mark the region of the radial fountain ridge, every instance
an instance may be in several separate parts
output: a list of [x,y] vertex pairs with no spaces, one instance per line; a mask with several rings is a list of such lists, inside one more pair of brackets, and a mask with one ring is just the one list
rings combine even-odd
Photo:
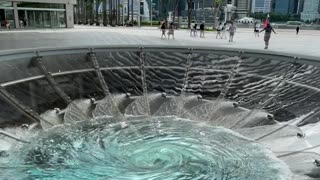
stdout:
[[2,108],[0,123],[0,166],[2,170],[0,178],[5,179],[14,173],[16,179],[40,178],[49,179],[170,179],[221,179],[253,180],[262,179],[297,180],[319,178],[320,146],[318,129],[320,96],[317,77],[320,73],[319,63],[311,57],[292,57],[288,55],[265,54],[261,52],[245,52],[237,50],[184,48],[143,47],[97,47],[88,49],[84,48],[50,50],[41,50],[35,53],[29,52],[15,52],[0,55],[0,65],[11,67],[0,72],[0,104]]

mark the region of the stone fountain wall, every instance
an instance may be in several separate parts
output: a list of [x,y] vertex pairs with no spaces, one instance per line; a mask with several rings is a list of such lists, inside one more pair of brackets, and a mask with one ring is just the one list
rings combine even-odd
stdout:
[[[188,74],[186,92],[201,95],[207,99],[215,99],[222,95],[223,99],[239,102],[240,106],[249,109],[262,109],[274,115],[277,121],[287,121],[307,114],[316,110],[320,103],[319,84],[319,78],[320,70],[317,62],[311,59],[301,59],[288,55],[278,55],[243,52],[235,50],[187,49],[188,48],[170,49],[153,47],[141,49],[137,48],[120,48],[98,48],[94,50],[82,49],[43,50],[37,53],[30,51],[4,54],[0,56],[0,82],[5,89],[18,100],[39,114],[43,113],[49,109],[57,108],[64,109],[67,105],[61,97],[50,84],[35,62],[40,57],[47,70],[52,75],[57,86],[73,100],[83,98],[103,99],[104,95],[88,53],[93,52],[100,66],[103,77],[107,84],[111,93],[129,93],[134,96],[139,96],[143,94],[141,66],[141,60],[145,63],[145,77],[148,93],[163,92],[175,96],[179,95],[183,87],[188,56],[191,62]],[[0,127],[24,123],[30,120],[2,97],[0,103],[2,111],[0,115]]]

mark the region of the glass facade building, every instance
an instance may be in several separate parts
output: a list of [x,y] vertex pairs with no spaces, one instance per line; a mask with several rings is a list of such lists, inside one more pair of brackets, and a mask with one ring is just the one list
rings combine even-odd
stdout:
[[0,1],[0,18],[1,26],[3,29],[8,21],[11,29],[12,27],[18,28],[72,28],[74,25],[73,18],[73,6],[76,2],[72,0],[55,0],[51,1],[47,0],[23,0],[19,1],[13,0],[9,0],[5,1]]
[[252,3],[252,12],[264,13],[268,13],[271,12],[271,0],[253,0]]
[[276,0],[275,3],[275,13],[288,14],[293,14],[297,12],[298,4],[298,0]]
[[320,11],[320,0],[306,0],[304,3],[304,8],[302,13],[301,14],[301,20],[306,21],[312,21],[316,19],[320,18],[319,9]]
[[4,28],[5,26],[5,22],[7,21],[11,24],[15,23],[14,22],[14,16],[12,2],[6,1],[0,1],[0,26],[1,24],[0,28]]

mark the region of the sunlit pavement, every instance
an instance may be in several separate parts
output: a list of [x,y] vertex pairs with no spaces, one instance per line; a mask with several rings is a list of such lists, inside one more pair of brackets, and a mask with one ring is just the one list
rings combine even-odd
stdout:
[[[216,39],[216,32],[206,32],[205,38],[195,37],[190,37],[190,31],[184,29],[175,31],[175,40],[160,39],[161,31],[155,27],[144,27],[140,28],[134,27],[107,27],[85,26],[78,25],[73,29],[48,29],[26,30],[20,30],[0,31],[0,50],[39,48],[75,46],[98,46],[127,45],[135,45],[139,46],[148,45],[192,46],[218,47],[235,48],[241,48],[246,49],[263,50],[264,46],[263,35],[261,32],[260,37],[255,37],[253,33],[253,29],[238,28],[233,43],[229,43],[227,39]],[[313,56],[320,57],[320,53],[319,49],[320,45],[320,31],[301,30],[298,36],[295,34],[295,30],[280,30],[276,30],[278,34],[272,34],[270,42],[269,50],[264,50],[270,52],[274,51],[300,55]]]

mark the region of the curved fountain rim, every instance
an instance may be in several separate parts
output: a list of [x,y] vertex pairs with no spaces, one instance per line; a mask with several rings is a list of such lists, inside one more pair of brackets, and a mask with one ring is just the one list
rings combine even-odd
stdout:
[[212,52],[217,52],[240,53],[244,54],[246,53],[250,54],[274,56],[286,58],[290,58],[290,61],[294,62],[306,60],[310,63],[320,64],[320,56],[304,55],[295,53],[275,51],[269,50],[261,50],[242,48],[229,48],[214,46],[196,46],[174,45],[147,45],[139,44],[137,45],[108,45],[86,46],[51,47],[37,48],[15,49],[10,50],[6,50],[0,51],[0,62],[4,58],[10,56],[16,56],[12,59],[15,59],[21,57],[34,57],[38,55],[43,56],[50,55],[73,54],[79,53],[98,52],[102,52],[106,50],[113,51],[136,50],[161,51],[165,50],[170,51],[175,51],[179,50],[183,52],[195,52],[199,51]]

